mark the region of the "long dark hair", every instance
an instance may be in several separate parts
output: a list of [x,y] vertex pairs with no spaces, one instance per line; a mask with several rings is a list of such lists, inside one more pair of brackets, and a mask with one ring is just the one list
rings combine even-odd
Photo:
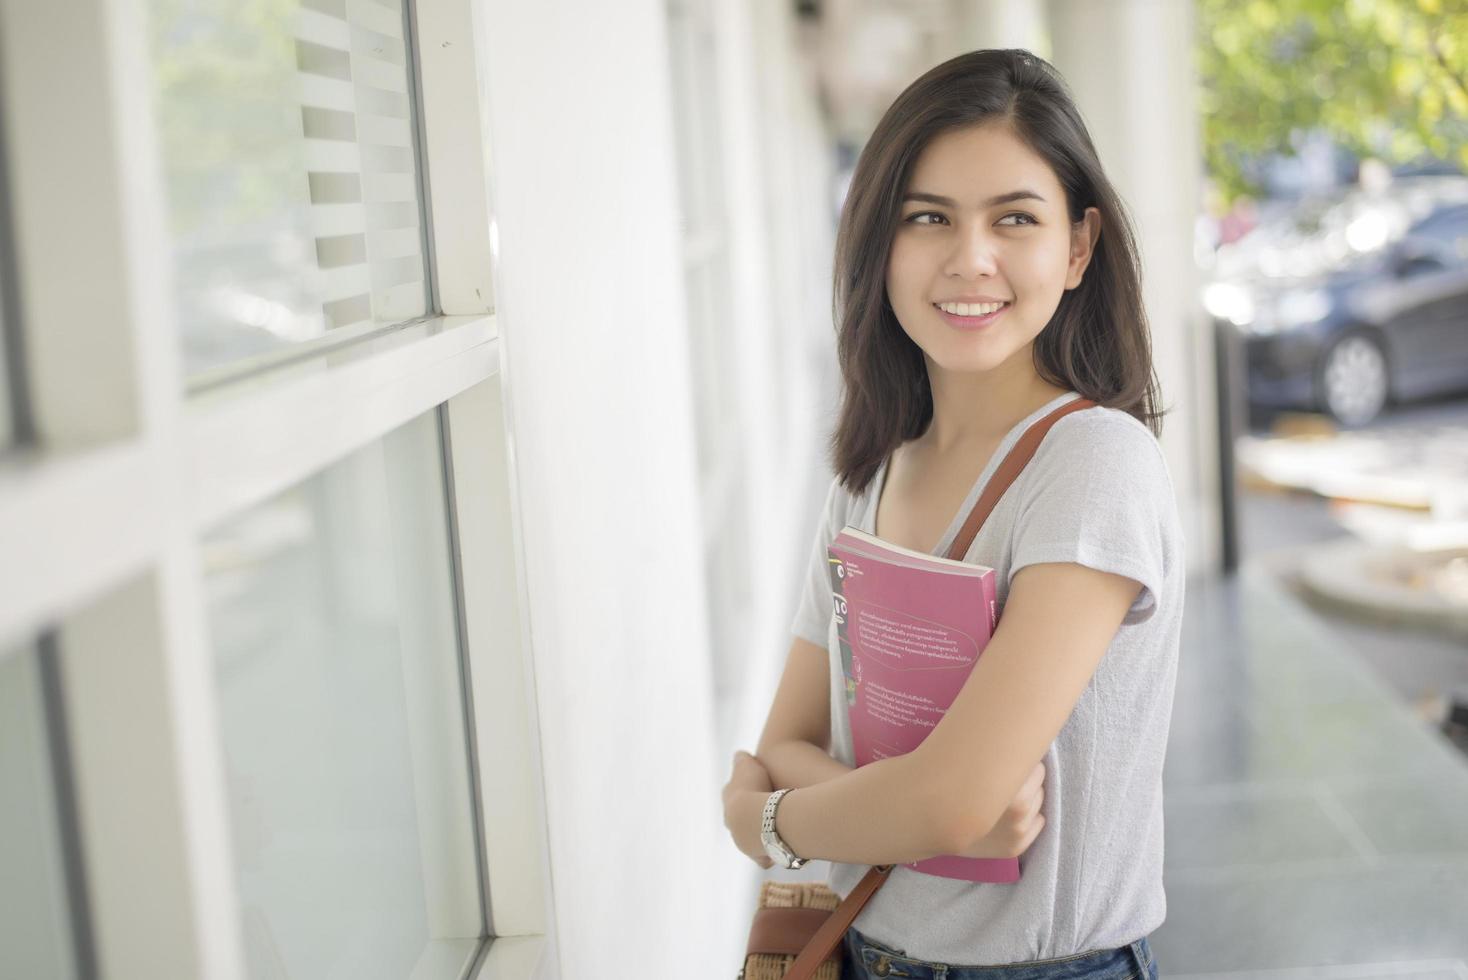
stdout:
[[1127,209],[1103,171],[1089,135],[1064,80],[1049,62],[1024,49],[991,49],[964,53],[927,71],[898,96],[879,121],[857,160],[842,210],[835,246],[833,300],[843,392],[837,427],[829,442],[836,475],[852,494],[863,493],[892,449],[926,430],[934,408],[923,352],[900,327],[886,295],[885,272],[909,175],[924,147],[940,133],[994,121],[1007,123],[1019,139],[1051,165],[1065,193],[1070,221],[1079,222],[1089,206],[1099,209],[1102,231],[1080,285],[1064,292],[1052,319],[1033,341],[1035,370],[1046,382],[1069,388],[1100,404],[1128,412],[1160,436],[1162,415],[1141,288],[1139,257]]

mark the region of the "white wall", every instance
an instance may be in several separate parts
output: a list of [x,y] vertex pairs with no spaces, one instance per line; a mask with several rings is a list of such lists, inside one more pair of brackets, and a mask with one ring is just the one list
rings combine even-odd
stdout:
[[[790,6],[765,0],[714,2],[724,131],[725,207],[730,258],[732,323],[737,331],[729,369],[738,372],[737,403],[720,409],[738,412],[744,469],[741,490],[749,519],[738,562],[747,570],[745,647],[733,647],[729,662],[720,665],[725,679],[717,762],[727,772],[725,757],[735,748],[754,750],[782,672],[791,640],[790,627],[831,474],[824,453],[836,403],[836,358],[829,303],[834,230],[831,208],[834,156],[807,68],[801,58],[801,38]],[[717,962],[739,962],[763,873],[724,841],[740,879],[734,917],[725,925],[728,938],[739,946]],[[801,872],[771,872],[773,877],[823,881],[828,865],[818,861]]]
[[718,801],[726,760],[715,760],[697,492],[664,8],[661,0],[629,0],[613,4],[482,0],[477,12],[487,46],[498,262],[496,287],[529,600],[528,611],[540,724],[560,975],[566,978],[672,977],[719,958],[715,973],[738,970],[729,924],[745,911],[737,855],[727,843]]
[[[811,81],[801,61],[793,16],[788,6],[752,0],[721,5],[721,27],[728,38],[731,86],[745,90],[728,112],[732,171],[743,177],[741,186],[731,187],[730,226],[737,273],[735,292],[747,304],[739,320],[747,362],[746,441],[748,511],[753,515],[748,565],[759,572],[753,585],[756,645],[743,660],[731,746],[753,751],[783,667],[806,561],[831,477],[824,446],[833,424],[837,396],[835,338],[829,311],[834,227],[831,211],[834,158]],[[744,282],[759,282],[759,292],[746,298]]]

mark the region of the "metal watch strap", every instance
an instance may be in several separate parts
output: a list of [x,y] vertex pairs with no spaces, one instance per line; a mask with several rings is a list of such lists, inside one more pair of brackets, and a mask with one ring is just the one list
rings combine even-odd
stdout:
[[791,792],[793,787],[776,790],[767,797],[762,813],[761,834],[762,840],[772,839],[776,847],[783,853],[789,855],[788,862],[785,867],[789,869],[798,869],[808,863],[808,859],[800,858],[780,837],[775,828],[775,816],[779,803],[787,793]]

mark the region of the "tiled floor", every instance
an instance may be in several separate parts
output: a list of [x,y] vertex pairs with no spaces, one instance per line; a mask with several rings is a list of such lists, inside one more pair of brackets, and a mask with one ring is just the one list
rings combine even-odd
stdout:
[[1166,773],[1166,922],[1152,936],[1153,949],[1164,977],[1453,977],[1468,980],[1468,761],[1369,668],[1259,568],[1250,566],[1236,578],[1215,583],[1191,583]]

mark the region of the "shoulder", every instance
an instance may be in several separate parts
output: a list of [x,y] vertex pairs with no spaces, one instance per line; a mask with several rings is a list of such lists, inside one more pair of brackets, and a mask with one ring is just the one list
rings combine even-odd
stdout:
[[1045,441],[1098,441],[1119,447],[1132,446],[1158,450],[1157,439],[1144,424],[1128,413],[1119,409],[1096,405],[1069,414],[1056,421]]
[[1123,411],[1098,406],[1070,413],[1055,423],[1023,474],[1014,513],[1015,555],[1010,569],[1041,561],[1075,561],[1103,571],[1113,571],[1143,583],[1154,594],[1159,594],[1165,576],[1179,567],[1183,539],[1174,489],[1159,442],[1145,425]]
[[1037,459],[1043,455],[1058,462],[1074,463],[1086,460],[1109,460],[1114,463],[1122,461],[1144,468],[1158,467],[1166,473],[1166,463],[1160,444],[1149,428],[1130,414],[1118,409],[1101,406],[1095,406],[1065,415],[1054,424],[1036,452]]
[[850,515],[854,512],[857,500],[843,484],[839,475],[831,478],[827,490],[824,508],[824,515],[829,527],[838,530],[849,522]]
[[1036,451],[1025,475],[1030,492],[1042,492],[1044,488],[1067,489],[1089,499],[1142,496],[1159,499],[1172,497],[1175,491],[1161,446],[1149,428],[1125,411],[1096,405],[1062,417],[1052,427]]

